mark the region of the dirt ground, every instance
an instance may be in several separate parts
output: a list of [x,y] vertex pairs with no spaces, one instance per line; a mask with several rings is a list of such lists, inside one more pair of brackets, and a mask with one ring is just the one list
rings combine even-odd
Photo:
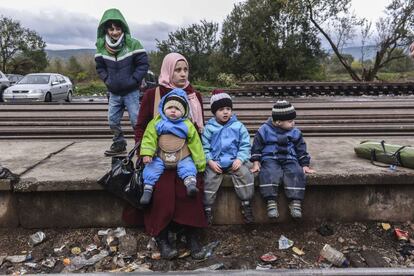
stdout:
[[[328,222],[308,224],[292,223],[284,224],[214,226],[200,231],[202,244],[207,245],[218,240],[218,245],[212,252],[211,256],[203,260],[194,260],[189,256],[168,261],[159,259],[157,255],[146,248],[150,239],[141,228],[126,228],[126,235],[118,241],[111,241],[108,246],[108,235],[98,235],[98,231],[106,229],[90,228],[86,229],[0,229],[0,274],[22,273],[54,273],[67,272],[71,262],[75,262],[76,255],[92,260],[94,255],[105,251],[109,254],[93,264],[70,270],[76,272],[117,271],[150,271],[193,270],[202,268],[223,269],[318,268],[332,266],[329,262],[320,258],[319,253],[324,245],[328,244],[342,252],[351,262],[351,267],[414,267],[414,250],[409,241],[399,241],[396,237],[394,229],[399,228],[413,233],[414,226],[409,222],[398,224],[391,224],[390,230],[385,230],[380,222],[358,223],[332,223]],[[28,245],[29,236],[39,230],[46,234],[46,239],[33,247]],[[294,242],[292,247],[283,250],[279,249],[279,239],[282,234]],[[264,262],[259,258],[270,251],[278,258],[272,262]],[[25,262],[13,262],[5,256],[26,255]],[[177,244],[181,254],[186,255],[184,245],[179,236]],[[292,250],[293,246],[305,252],[300,256]],[[318,230],[326,230],[322,236]],[[125,244],[133,246],[125,250]],[[124,246],[119,241],[124,238]]]

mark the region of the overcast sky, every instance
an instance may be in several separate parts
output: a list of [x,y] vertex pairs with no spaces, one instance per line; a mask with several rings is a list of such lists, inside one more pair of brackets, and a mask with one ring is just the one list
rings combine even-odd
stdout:
[[[193,23],[198,23],[203,19],[216,22],[221,24],[227,15],[232,11],[234,4],[242,2],[244,0],[180,0],[176,1],[160,0],[68,0],[64,1],[56,0],[0,0],[0,15],[12,18],[21,22],[24,27],[32,29],[41,35],[47,44],[47,49],[94,48],[97,25],[103,13],[106,9],[115,7],[121,10],[129,25],[133,36],[137,37],[148,51],[155,49],[155,39],[162,40],[167,38],[168,33],[174,31],[178,28],[187,26]],[[357,15],[366,17],[374,21],[381,15],[385,6],[391,0],[352,0],[354,9]]]

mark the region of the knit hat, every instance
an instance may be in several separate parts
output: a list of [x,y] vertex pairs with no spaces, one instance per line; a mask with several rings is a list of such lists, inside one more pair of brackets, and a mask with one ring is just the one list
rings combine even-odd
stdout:
[[295,109],[288,101],[284,100],[281,100],[276,102],[272,109],[272,117],[273,121],[283,121],[292,120],[296,118],[296,114]]
[[233,108],[232,100],[230,95],[219,89],[216,89],[212,91],[212,95],[213,94],[210,99],[211,111],[214,115],[217,111],[217,110],[223,107],[228,107]]
[[175,107],[182,112],[182,116],[185,116],[187,113],[188,108],[187,101],[183,98],[177,95],[172,95],[168,97],[165,100],[163,108],[164,114],[165,112],[165,110],[169,108],[174,106]]

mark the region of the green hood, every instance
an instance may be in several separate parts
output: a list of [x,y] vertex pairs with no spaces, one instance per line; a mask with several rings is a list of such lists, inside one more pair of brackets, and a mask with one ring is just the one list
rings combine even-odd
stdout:
[[105,22],[109,21],[110,20],[116,20],[121,22],[123,30],[125,34],[126,35],[130,35],[130,32],[128,24],[127,24],[125,19],[122,14],[118,9],[112,8],[114,9],[109,9],[105,11],[100,21],[97,32],[97,39],[104,38],[106,33],[104,27]]
[[131,37],[130,30],[128,25],[125,19],[121,13],[118,9],[112,8],[114,9],[109,9],[105,11],[100,21],[97,32],[97,43],[96,41],[97,54],[101,54],[103,55],[110,56],[110,55],[105,48],[105,37],[106,33],[104,27],[104,23],[110,20],[117,20],[121,22],[123,28],[126,47],[116,56],[121,57],[131,52],[136,50],[143,49],[143,47],[139,41]]

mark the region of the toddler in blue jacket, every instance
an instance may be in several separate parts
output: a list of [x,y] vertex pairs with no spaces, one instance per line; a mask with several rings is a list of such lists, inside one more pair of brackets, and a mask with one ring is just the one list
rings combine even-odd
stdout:
[[267,122],[260,127],[255,136],[252,148],[252,153],[251,160],[254,164],[251,172],[259,172],[260,187],[260,191],[267,204],[267,214],[269,218],[277,218],[279,214],[276,201],[279,186],[283,184],[286,196],[290,202],[289,204],[290,214],[293,218],[302,218],[302,202],[304,198],[305,190],[305,174],[315,172],[309,167],[310,157],[307,152],[306,145],[301,132],[295,125],[296,112],[293,106],[287,101],[282,101],[277,101],[272,110],[272,118],[269,118]]
[[251,165],[249,161],[251,147],[249,133],[245,127],[232,113],[232,101],[229,95],[220,90],[214,90],[210,101],[211,105],[211,110],[214,115],[208,122],[205,127],[202,136],[202,141],[207,163],[208,165],[205,172],[204,179],[204,199],[205,213],[210,225],[212,221],[212,206],[215,200],[217,192],[222,182],[224,174],[229,174],[232,179],[236,193],[242,203],[242,213],[246,223],[252,223],[254,219],[252,209],[250,202],[254,193],[254,179],[253,175],[250,171]]

